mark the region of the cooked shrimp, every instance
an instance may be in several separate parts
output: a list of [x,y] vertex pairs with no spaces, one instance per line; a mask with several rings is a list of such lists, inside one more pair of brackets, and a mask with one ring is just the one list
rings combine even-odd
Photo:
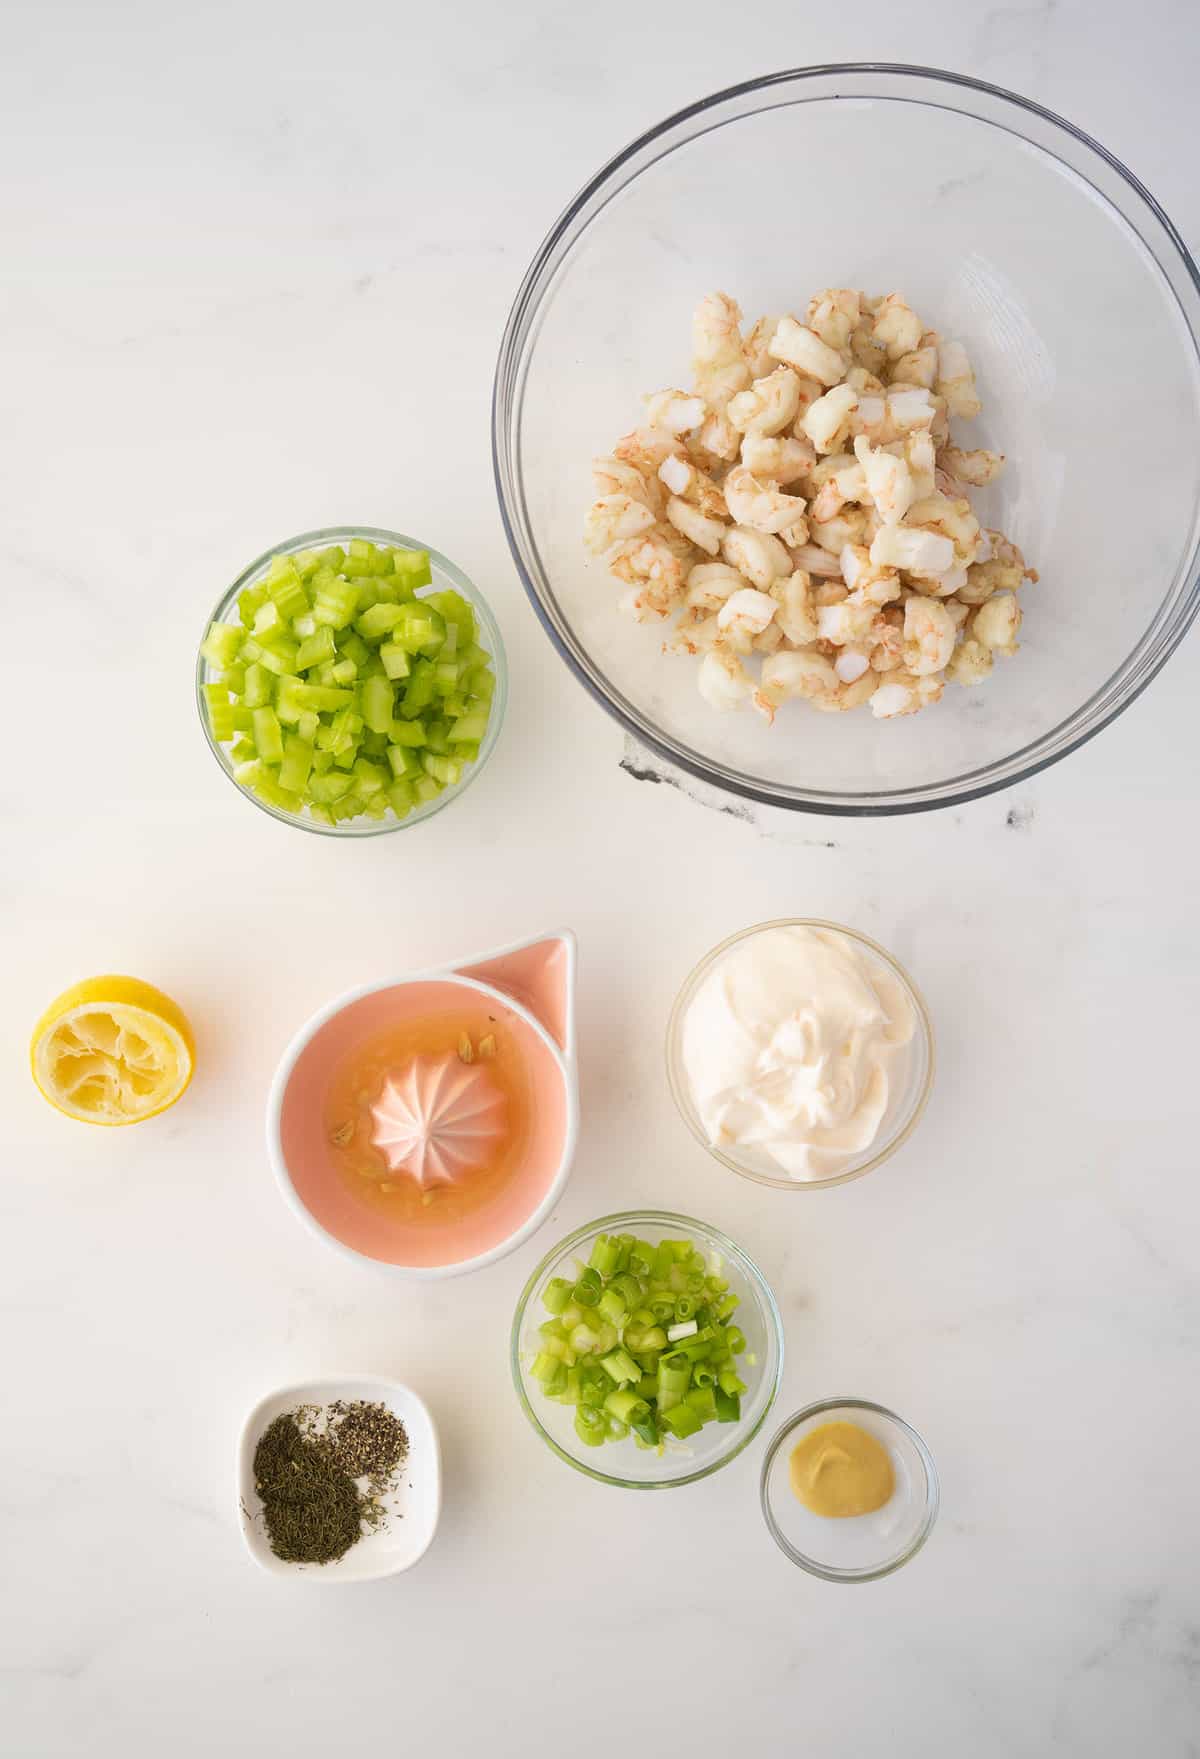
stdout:
[[864,537],[867,515],[864,509],[848,504],[839,514],[819,525],[813,525],[812,538],[817,546],[828,551],[836,560],[836,571],[840,576],[840,558],[842,550],[848,545],[860,543]]
[[829,346],[811,329],[801,325],[790,315],[780,319],[767,352],[774,358],[829,387],[839,384],[849,365],[847,358],[838,350]]
[[720,551],[723,537],[727,529],[724,519],[706,514],[697,506],[676,496],[668,498],[666,513],[668,521],[690,542],[711,556],[716,556]]
[[591,469],[597,495],[602,498],[620,493],[641,501],[656,513],[661,509],[663,498],[661,491],[653,478],[647,479],[636,468],[613,454],[593,458]]
[[839,689],[839,680],[829,660],[810,650],[782,650],[763,662],[759,687],[753,697],[753,706],[771,722],[781,702],[793,697],[802,697],[812,702],[824,697],[835,700]]
[[954,621],[944,606],[936,599],[914,595],[906,601],[904,609],[904,638],[903,661],[908,671],[916,677],[943,671],[953,654],[957,633]]
[[731,595],[745,587],[745,578],[734,568],[718,561],[695,564],[687,576],[685,604],[691,610],[718,611]]
[[710,407],[717,412],[723,410],[730,398],[749,384],[751,375],[743,355],[743,347],[740,329],[741,313],[737,303],[722,292],[706,295],[695,311],[692,324],[693,366],[697,387]]
[[855,439],[854,447],[867,492],[884,524],[898,524],[915,500],[915,486],[905,458],[872,448],[868,439],[861,434]]
[[761,635],[777,614],[777,603],[769,594],[750,587],[743,587],[726,600],[717,615],[718,627],[724,639],[735,651],[748,652],[755,637]]
[[816,462],[816,452],[809,441],[781,436],[768,436],[757,433],[747,433],[741,443],[741,462],[757,476],[771,478],[785,486],[804,477]]
[[890,675],[876,687],[870,699],[871,712],[878,718],[892,718],[917,712],[942,696],[943,678],[936,674],[916,676],[902,672]]
[[726,562],[743,574],[750,583],[765,593],[775,581],[792,572],[792,562],[787,549],[778,537],[741,525],[736,525],[725,532],[721,551]]
[[729,515],[723,492],[711,478],[688,459],[672,455],[665,459],[659,469],[659,478],[672,495],[688,502],[710,517],[724,519]]
[[869,548],[864,545],[846,545],[840,553],[838,561],[845,586],[860,598],[878,607],[901,597],[902,587],[899,574],[894,568],[878,566],[871,561]]
[[761,316],[752,326],[745,339],[743,346],[743,356],[752,379],[762,378],[770,374],[777,363],[770,353],[770,343],[780,322],[776,316]]
[[702,696],[712,707],[725,711],[737,708],[753,690],[752,680],[737,656],[729,651],[712,650],[706,654],[700,665],[698,676],[698,687]]
[[669,388],[649,395],[645,399],[647,424],[677,437],[700,426],[705,418],[706,408],[702,398],[674,388]]
[[870,545],[870,560],[877,566],[898,568],[915,574],[936,576],[953,566],[955,553],[952,539],[928,529],[918,529],[903,525],[889,525],[881,529]]
[[887,392],[887,410],[889,422],[897,437],[913,429],[931,427],[936,411],[932,395],[928,390],[918,387],[905,386]]
[[902,355],[892,363],[889,378],[892,385],[908,384],[932,391],[937,380],[938,360],[936,343],[923,336],[919,348]]
[[754,381],[750,387],[731,399],[726,412],[728,420],[737,430],[771,436],[778,433],[793,421],[798,407],[799,387],[796,376],[787,366],[781,366],[765,377]]
[[872,334],[875,341],[883,346],[889,361],[896,361],[918,347],[923,331],[923,325],[898,293],[891,293],[876,306]]
[[602,496],[590,506],[585,517],[585,544],[593,554],[602,554],[617,544],[633,538],[656,524],[655,516],[644,501],[619,492]]
[[965,350],[960,343],[953,341],[939,341],[937,349],[938,357],[938,370],[935,390],[945,401],[949,414],[965,421],[979,415],[982,406],[977,393],[974,373]]
[[804,647],[817,639],[818,631],[811,578],[805,570],[798,569],[789,575],[774,582],[768,591],[778,607],[774,626],[778,627],[785,638],[795,647]]
[[670,525],[658,524],[644,534],[625,543],[610,562],[611,572],[631,586],[645,588],[649,605],[668,604],[683,593],[686,571],[695,554],[691,544],[684,541]]
[[849,432],[850,419],[858,406],[858,395],[846,385],[837,385],[812,404],[803,419],[804,432],[820,454],[842,451]]
[[908,509],[907,520],[909,525],[915,528],[926,528],[951,539],[956,560],[968,567],[975,561],[981,533],[979,523],[965,497],[951,498],[936,492],[914,503]]
[[842,683],[850,684],[870,673],[870,650],[862,645],[847,644],[839,652],[833,662],[835,672]]
[[801,516],[794,520],[778,534],[782,542],[790,548],[803,546],[809,541],[810,531],[809,523],[806,517]]
[[815,577],[829,579],[840,579],[841,569],[839,557],[814,544],[807,543],[799,546],[789,546],[791,563],[795,568],[802,569]]
[[656,477],[660,465],[669,454],[682,452],[678,441],[664,430],[651,428],[639,428],[624,436],[614,445],[613,452],[616,458],[632,466],[639,474],[648,479]]
[[1010,657],[1018,651],[1016,636],[1022,622],[1022,611],[1015,597],[1010,593],[996,593],[976,609],[969,624],[973,636],[992,651]]
[[1000,475],[1006,461],[1003,454],[985,449],[963,450],[954,446],[945,446],[939,456],[939,463],[942,469],[960,482],[979,487],[987,486]]
[[991,649],[982,642],[969,636],[957,646],[946,668],[948,678],[963,686],[969,686],[982,682],[994,668]]
[[723,490],[730,517],[738,524],[769,533],[779,533],[804,514],[806,503],[804,498],[783,493],[776,482],[769,479],[763,481],[743,464],[732,468],[724,480]]
[[811,298],[806,315],[807,326],[830,348],[844,356],[848,352],[851,334],[861,318],[861,295],[854,289],[827,289]]
[[700,454],[700,463],[707,463],[707,455],[721,462],[728,463],[737,457],[741,436],[723,413],[714,410],[688,438],[689,447]]
[[871,633],[877,614],[875,607],[851,595],[839,603],[821,608],[818,613],[818,638],[840,647],[865,641]]

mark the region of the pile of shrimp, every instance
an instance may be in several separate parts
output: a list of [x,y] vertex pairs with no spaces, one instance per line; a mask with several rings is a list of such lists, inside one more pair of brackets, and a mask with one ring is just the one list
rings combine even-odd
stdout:
[[[799,697],[821,711],[843,711],[867,703],[880,719],[913,713],[940,698],[946,679],[973,686],[989,675],[995,657],[1015,654],[1022,613],[1015,594],[1035,573],[1001,532],[981,528],[965,491],[993,482],[1004,466],[1003,454],[952,444],[950,419],[970,420],[981,411],[973,372],[963,347],[929,330],[896,292],[874,300],[855,290],[828,288],[809,301],[804,324],[791,315],[760,317],[745,334],[738,303],[720,291],[704,297],[692,320],[694,390],[666,389],[646,397],[644,423],[592,464],[598,498],[585,515],[585,543],[627,587],[621,607],[640,621],[675,621],[662,651],[700,656],[698,687],[710,705],[729,710],[748,701],[770,723],[786,699]],[[756,655],[761,661],[757,680],[747,668]]]

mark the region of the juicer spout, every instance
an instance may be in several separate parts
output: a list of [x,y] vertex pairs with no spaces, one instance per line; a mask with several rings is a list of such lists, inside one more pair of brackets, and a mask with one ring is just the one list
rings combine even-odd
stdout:
[[574,1058],[575,1030],[574,1020],[577,943],[573,933],[563,929],[500,949],[468,964],[454,968],[454,975],[484,983],[512,997],[535,1017],[570,1061]]

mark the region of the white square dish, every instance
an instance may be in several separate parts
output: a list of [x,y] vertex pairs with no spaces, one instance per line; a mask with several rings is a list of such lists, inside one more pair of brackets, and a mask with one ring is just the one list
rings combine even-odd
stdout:
[[[349,1375],[318,1379],[285,1386],[263,1397],[249,1413],[240,1435],[237,1470],[238,1517],[245,1543],[253,1559],[269,1573],[325,1583],[361,1582],[392,1575],[411,1568],[425,1554],[436,1532],[441,1506],[441,1467],[437,1434],[430,1412],[420,1397],[403,1383],[376,1376]],[[271,1549],[253,1473],[254,1452],[261,1435],[276,1418],[303,1405],[326,1406],[338,1400],[382,1403],[404,1423],[410,1447],[395,1490],[383,1499],[388,1518],[377,1530],[367,1532],[340,1558],[328,1564],[300,1564],[278,1558]]]

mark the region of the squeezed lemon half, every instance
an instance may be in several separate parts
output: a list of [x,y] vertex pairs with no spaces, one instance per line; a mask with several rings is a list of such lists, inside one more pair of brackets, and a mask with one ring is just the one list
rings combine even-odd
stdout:
[[128,976],[108,975],[89,978],[62,993],[48,1008],[35,1027],[31,1043],[31,1065],[34,1081],[45,1098],[65,1115],[86,1123],[108,1126],[135,1124],[166,1110],[183,1094],[193,1074],[194,1040],[186,1016],[168,996],[149,984]]

